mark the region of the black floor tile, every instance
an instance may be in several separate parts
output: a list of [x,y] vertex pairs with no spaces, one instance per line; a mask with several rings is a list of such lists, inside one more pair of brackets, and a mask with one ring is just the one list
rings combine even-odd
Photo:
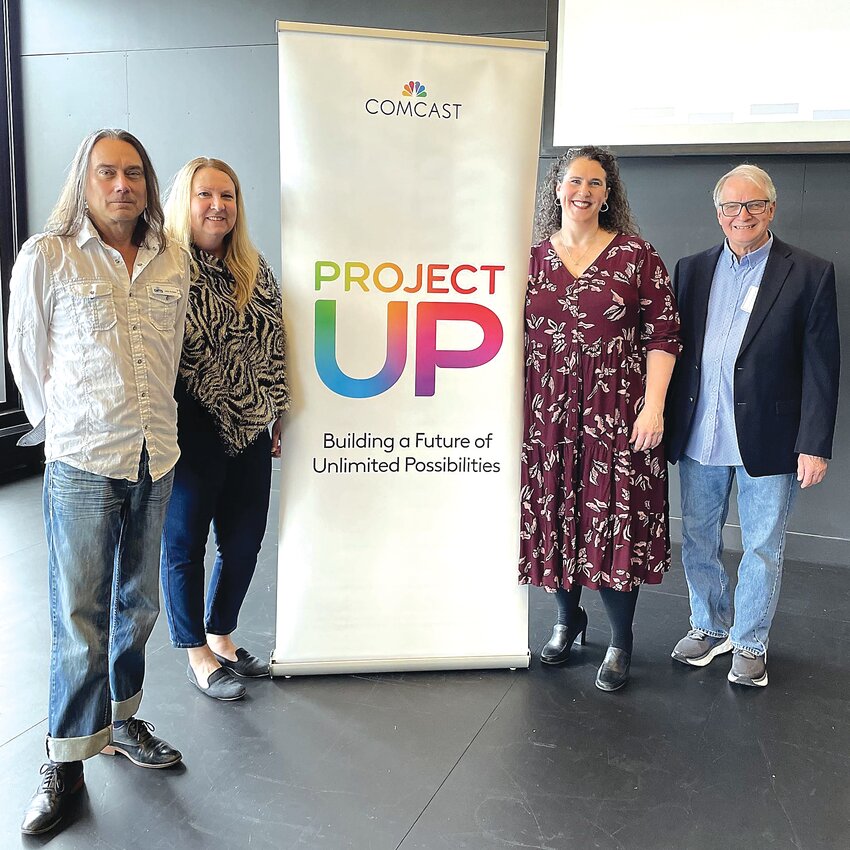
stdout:
[[[0,701],[0,847],[103,848],[296,848],[436,850],[515,848],[665,850],[792,848],[817,850],[850,847],[850,589],[846,568],[789,563],[771,639],[768,689],[739,689],[727,683],[728,655],[699,670],[671,661],[668,652],[689,627],[687,590],[677,551],[673,568],[660,586],[643,588],[637,611],[632,679],[624,691],[606,695],[593,686],[610,633],[598,594],[585,591],[582,601],[589,614],[588,641],[563,668],[543,668],[536,657],[551,632],[555,607],[550,595],[531,589],[530,643],[535,659],[530,670],[394,674],[248,681],[245,701],[219,704],[196,692],[185,678],[186,654],[171,647],[163,614],[148,646],[148,672],[140,715],[184,752],[185,765],[177,770],[145,771],[118,757],[97,757],[86,762],[86,787],[62,829],[43,839],[23,839],[17,830],[24,807],[36,784],[44,750],[49,635],[45,551],[40,522],[40,480],[33,478],[0,487],[0,636],[5,646]],[[273,491],[269,529],[235,637],[256,654],[267,654],[274,645],[278,493]],[[734,573],[735,555],[726,558]]]

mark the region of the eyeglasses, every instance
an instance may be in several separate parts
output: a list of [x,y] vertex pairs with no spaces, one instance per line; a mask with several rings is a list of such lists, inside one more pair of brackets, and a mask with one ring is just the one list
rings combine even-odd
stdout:
[[725,217],[733,218],[739,215],[744,207],[747,211],[750,215],[757,215],[765,212],[768,206],[771,202],[768,199],[760,200],[750,200],[746,202],[729,202],[719,204],[719,208]]

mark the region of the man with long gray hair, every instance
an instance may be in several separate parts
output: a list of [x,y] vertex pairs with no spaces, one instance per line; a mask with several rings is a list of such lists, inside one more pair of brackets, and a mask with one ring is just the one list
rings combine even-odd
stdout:
[[187,253],[166,240],[156,175],[141,142],[124,130],[99,130],[82,141],[45,232],[26,241],[16,261],[10,283],[9,358],[33,431],[23,439],[31,444],[45,440],[44,517],[47,543],[52,635],[46,765],[20,828],[26,835],[46,832],[59,824],[70,798],[83,784],[83,761],[97,753],[122,754],[141,767],[162,768],[179,763],[182,754],[152,734],[154,726],[134,716],[141,702],[146,643],[159,611],[158,574],[161,532],[178,454],[173,390],[180,354],[189,280]]
[[[776,190],[768,174],[754,165],[740,165],[719,179],[713,195],[718,221],[726,237],[723,244],[679,261],[673,280],[681,317],[683,352],[676,365],[668,396],[668,460],[679,463],[683,522],[683,560],[691,604],[691,630],[676,644],[671,657],[690,666],[705,666],[721,653],[734,652],[728,680],[737,685],[766,687],[768,636],[779,597],[786,527],[797,491],[822,482],[831,454],[838,398],[839,348],[834,264],[783,242],[769,230],[776,208]],[[727,516],[732,481],[736,479],[743,548],[733,606],[729,579],[722,563],[722,529]]]

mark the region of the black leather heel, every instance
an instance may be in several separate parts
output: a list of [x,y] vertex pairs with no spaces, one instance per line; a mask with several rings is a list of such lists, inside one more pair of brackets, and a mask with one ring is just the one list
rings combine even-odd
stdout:
[[570,626],[557,624],[554,626],[552,636],[541,652],[541,662],[548,665],[557,665],[565,663],[569,660],[573,643],[580,636],[581,645],[586,645],[586,633],[588,625],[588,618],[585,610],[579,606],[576,622]]
[[609,646],[604,660],[598,671],[596,682],[597,688],[606,691],[614,691],[620,689],[628,682],[630,669],[630,653],[617,647]]

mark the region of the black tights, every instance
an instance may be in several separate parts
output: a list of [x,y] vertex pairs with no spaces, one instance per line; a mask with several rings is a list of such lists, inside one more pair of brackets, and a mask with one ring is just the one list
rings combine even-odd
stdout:
[[[610,622],[612,634],[611,645],[631,653],[633,642],[632,627],[639,590],[639,586],[628,592],[619,591],[609,588],[600,588],[599,592]],[[577,616],[582,587],[577,581],[570,590],[558,589],[555,595],[558,608],[558,625],[571,625]]]

